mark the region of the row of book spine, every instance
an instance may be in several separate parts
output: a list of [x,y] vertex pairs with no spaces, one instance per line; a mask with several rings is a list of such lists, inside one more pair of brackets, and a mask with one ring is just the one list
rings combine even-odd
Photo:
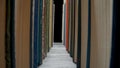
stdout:
[[52,46],[53,38],[53,19],[54,15],[53,10],[53,0],[0,0],[0,39],[1,37],[0,44],[0,68],[36,68],[40,65],[41,65],[43,61],[47,55],[47,54]]
[[[77,64],[77,68],[119,68],[120,66],[120,62],[119,45],[120,43],[118,42],[120,38],[120,35],[118,30],[120,25],[118,24],[119,20],[118,21],[119,15],[118,15],[119,13],[118,8],[119,10],[118,3],[119,5],[118,0],[65,0],[64,5],[64,11],[63,13],[65,17],[64,17],[63,21],[65,24],[65,36],[64,40],[66,48],[66,49],[70,54],[70,55],[73,59],[73,61]],[[118,62],[115,62],[116,61]]]

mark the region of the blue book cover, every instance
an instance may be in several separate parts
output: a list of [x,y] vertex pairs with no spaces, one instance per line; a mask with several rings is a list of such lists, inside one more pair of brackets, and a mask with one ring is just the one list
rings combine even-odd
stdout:
[[33,67],[36,68],[37,68],[38,64],[37,60],[38,62],[38,30],[39,22],[38,15],[39,17],[38,12],[38,0],[35,0],[34,3],[34,60]]
[[91,0],[88,0],[88,39],[87,43],[88,41],[87,46],[87,58],[86,63],[87,61],[86,65],[86,68],[90,68],[90,55],[91,43]]
[[38,34],[38,65],[41,65],[42,63],[42,8],[43,2],[42,1],[44,0],[39,0],[38,4],[39,2],[39,21]]

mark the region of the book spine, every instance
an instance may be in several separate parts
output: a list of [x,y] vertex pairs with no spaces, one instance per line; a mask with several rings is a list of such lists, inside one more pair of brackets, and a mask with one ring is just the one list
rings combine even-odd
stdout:
[[34,9],[34,66],[32,67],[37,68],[38,64],[38,30],[39,26],[38,19],[39,21],[38,16],[38,0],[35,0],[35,2],[34,6],[35,4]]
[[5,58],[5,24],[6,20],[5,22],[6,14],[6,0],[0,0],[0,11],[1,9],[0,14],[0,40],[1,38],[0,45],[0,67],[2,68],[6,68],[6,64],[4,63],[6,63]]

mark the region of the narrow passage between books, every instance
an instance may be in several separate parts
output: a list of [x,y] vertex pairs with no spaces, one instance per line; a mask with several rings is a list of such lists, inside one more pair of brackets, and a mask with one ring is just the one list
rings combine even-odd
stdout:
[[[119,4],[120,6],[120,0],[0,0],[0,68],[120,68],[120,9]],[[52,43],[54,42],[55,44]]]
[[47,56],[43,62],[44,63],[40,66],[38,67],[41,68],[76,68],[76,64],[74,63],[73,62],[72,58],[70,57],[66,50],[64,45],[60,44],[54,44],[50,51],[51,52],[48,52]]

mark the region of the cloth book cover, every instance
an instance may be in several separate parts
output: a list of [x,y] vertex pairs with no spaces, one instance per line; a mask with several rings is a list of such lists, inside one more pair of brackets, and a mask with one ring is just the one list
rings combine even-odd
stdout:
[[41,65],[42,63],[42,8],[43,2],[42,1],[44,0],[39,0],[38,4],[39,2],[39,8],[38,6],[39,10],[39,24],[38,33],[39,31],[38,36],[38,65]]
[[69,49],[69,8],[68,10],[69,6],[69,0],[66,0],[66,45],[65,43],[66,47],[67,52]]
[[86,61],[87,55],[87,50],[88,36],[88,0],[81,0],[81,67],[86,68],[86,62],[87,60]]
[[49,48],[53,47],[52,46],[52,39],[53,35],[52,37],[53,32],[52,34],[53,30],[52,28],[53,26],[53,21],[52,23],[53,18],[52,14],[53,16],[53,1],[51,0],[49,5],[50,7],[48,8],[50,8],[49,12],[50,10],[49,15]]
[[112,28],[112,42],[111,55],[110,68],[120,68],[120,63],[119,65],[120,61],[120,52],[119,54],[120,50],[120,46],[119,48],[120,42],[119,43],[120,38],[120,34],[119,27],[120,27],[119,20],[120,15],[119,14],[119,5],[118,7],[119,3],[118,1],[120,0],[113,0],[113,12],[112,25],[113,23]]
[[32,0],[16,0],[15,3],[15,68],[30,68],[30,6],[31,8],[30,1]]
[[71,48],[70,50],[70,54],[73,58],[74,54],[74,46],[75,34],[75,12],[74,14],[75,10],[75,1],[73,1],[75,0],[71,1],[71,46],[70,44]]
[[38,30],[39,26],[39,18],[38,20],[39,16],[39,13],[38,15],[39,10],[38,6],[39,2],[40,1],[36,0],[34,2],[34,60],[33,67],[36,68],[37,68],[38,64],[38,44],[39,34]]
[[6,60],[6,67],[9,68],[14,68],[15,66],[15,53],[14,40],[15,42],[14,37],[14,29],[15,31],[14,26],[14,0],[9,1],[11,0],[7,0],[6,3],[7,1],[6,5],[6,9],[7,7],[6,12],[7,10],[6,15],[6,35],[5,33],[6,45],[5,43],[6,47],[5,46],[6,50],[5,53],[6,51],[6,58],[5,56]]
[[45,52],[45,0],[43,0],[43,6],[42,10],[43,8],[42,13],[42,58],[44,59],[46,55]]
[[78,39],[78,0],[76,0],[75,3],[75,34],[74,47],[74,54],[73,59],[74,57],[74,62],[77,63],[77,51]]
[[[88,26],[88,32],[89,30],[90,29],[91,32],[89,36],[91,36],[90,40],[89,37],[88,40],[89,40],[88,43],[90,41],[90,46],[88,46],[90,50],[87,51],[91,53],[88,53],[87,56],[88,56],[87,63],[90,63],[86,65],[91,68],[109,68],[110,66],[111,53],[111,49],[112,43],[111,45],[112,39],[112,21],[113,13],[113,9],[112,9],[113,7],[112,2],[113,4],[112,0],[104,1],[106,0],[99,0],[93,1],[91,0],[91,2],[89,1],[90,2],[89,7],[89,11],[88,9],[89,13],[88,15],[89,19],[89,23],[90,21],[92,22],[87,24],[92,26],[90,27],[92,28],[90,28]],[[88,33],[89,34],[89,31]]]
[[68,42],[69,46],[68,51],[70,54],[71,57],[71,40],[72,36],[71,38],[72,32],[71,33],[72,25],[72,15],[71,17],[72,13],[71,15],[72,11],[72,6],[71,2],[72,4],[71,0],[69,0],[68,5],[69,6],[68,9],[69,14],[68,21],[69,25],[67,26],[69,26],[68,31],[69,29],[69,44]]
[[6,68],[5,54],[5,27],[6,23],[5,25],[6,21],[6,0],[0,0],[0,40],[1,38],[0,43],[0,67],[2,68]]

